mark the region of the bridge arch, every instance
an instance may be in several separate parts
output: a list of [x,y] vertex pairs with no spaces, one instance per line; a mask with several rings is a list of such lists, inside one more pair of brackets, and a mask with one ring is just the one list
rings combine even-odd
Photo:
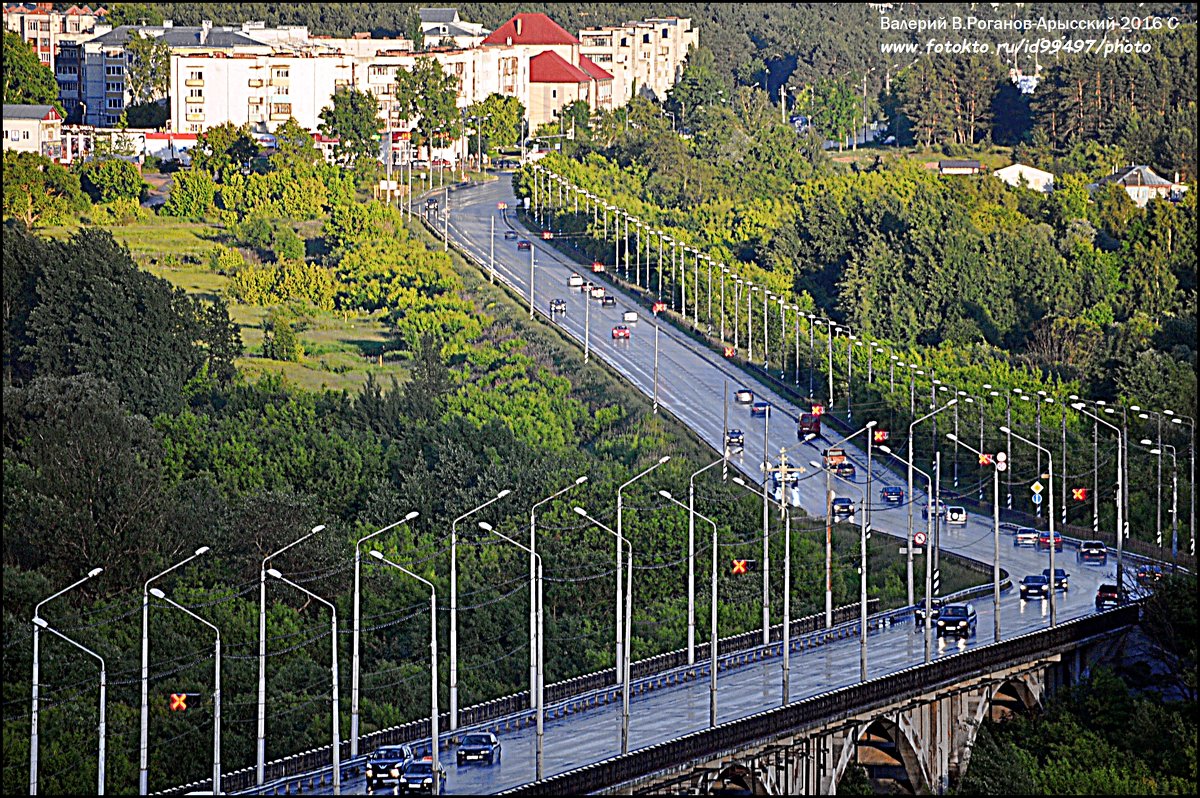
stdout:
[[865,726],[857,736],[854,762],[864,768],[878,791],[905,794],[915,794],[921,786],[929,782],[922,765],[922,758],[909,733],[900,723],[888,717],[880,717]]
[[758,774],[755,768],[742,762],[734,761],[717,771],[713,771],[706,779],[700,790],[701,794],[718,795],[771,795],[778,794]]
[[993,721],[1002,721],[1014,715],[1027,715],[1039,709],[1041,704],[1040,698],[1041,692],[1040,685],[1028,683],[1025,678],[1014,678],[1002,682],[994,691],[989,702],[988,717]]

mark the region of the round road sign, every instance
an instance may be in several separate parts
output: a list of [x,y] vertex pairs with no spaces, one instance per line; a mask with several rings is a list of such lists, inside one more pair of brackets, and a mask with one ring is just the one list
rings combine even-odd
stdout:
[[1007,460],[1007,456],[1005,452],[998,452],[995,456],[995,460],[999,462],[1004,462]]
[[1032,494],[1031,498],[1034,504],[1037,505],[1042,503],[1042,496],[1037,493]]
[[927,536],[924,531],[915,531],[913,537],[914,544],[918,546],[924,546],[926,542]]

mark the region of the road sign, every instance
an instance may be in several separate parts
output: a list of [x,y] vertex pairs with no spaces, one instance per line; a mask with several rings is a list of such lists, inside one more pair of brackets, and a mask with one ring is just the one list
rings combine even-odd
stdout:
[[927,538],[926,532],[918,530],[914,532],[913,539],[914,544],[918,546],[924,546],[926,542]]
[[1031,491],[1036,495],[1041,493],[1044,487],[1039,481],[1035,481],[1031,486]]
[[993,455],[986,453],[979,455],[979,465],[993,465]]
[[553,239],[554,235],[552,231],[548,230],[542,230],[541,236],[543,240],[548,240]]
[[724,346],[724,356],[727,358],[731,358],[736,356],[736,348],[729,346]]
[[940,593],[940,569],[934,569],[932,576],[932,589],[935,594]]
[[824,405],[814,404],[811,411],[815,415],[822,415],[825,411]]
[[1038,493],[1034,493],[1031,497],[1032,502],[1036,505],[1040,505],[1042,502],[1042,496]]
[[1088,496],[1088,488],[1072,488],[1073,499],[1079,501],[1085,501]]
[[995,456],[996,462],[1004,462],[1007,460],[1007,456],[1005,452],[998,452]]
[[[918,548],[914,547],[912,551],[915,555],[924,554],[924,548]],[[907,547],[900,547],[897,551],[901,554],[907,554],[909,550]]]
[[995,465],[998,472],[1002,472],[1007,470],[1007,463],[1003,461],[997,461]]
[[873,441],[877,443],[884,442],[888,440],[888,431],[884,430],[875,430],[873,434]]
[[757,564],[755,560],[745,559],[733,559],[731,562],[731,575],[748,574],[757,570]]
[[665,302],[657,301],[652,304],[652,312],[656,314],[663,311],[667,310],[667,303]]
[[497,209],[502,210],[508,209],[507,208],[507,203],[504,201],[501,201],[497,202]]
[[169,707],[170,711],[178,711],[182,712],[188,710],[187,702],[189,698],[198,698],[200,693],[171,693],[169,696]]

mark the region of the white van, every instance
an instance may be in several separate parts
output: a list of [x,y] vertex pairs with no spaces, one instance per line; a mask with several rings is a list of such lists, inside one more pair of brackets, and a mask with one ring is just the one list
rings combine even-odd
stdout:
[[633,310],[626,310],[623,314],[623,321],[627,323],[636,323],[638,320],[638,315],[637,311]]
[[968,517],[967,512],[962,506],[949,506],[947,509],[947,524],[953,526],[966,526]]

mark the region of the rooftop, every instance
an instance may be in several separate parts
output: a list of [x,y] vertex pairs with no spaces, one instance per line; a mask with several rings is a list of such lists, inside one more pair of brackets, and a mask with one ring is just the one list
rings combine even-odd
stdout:
[[1159,187],[1169,187],[1173,185],[1171,181],[1163,178],[1154,173],[1148,165],[1131,165],[1123,168],[1097,181],[1099,185],[1114,183],[1127,187],[1136,186]]
[[525,13],[515,15],[482,41],[482,45],[504,45],[508,44],[533,45],[568,45],[579,44],[579,40],[556,23],[546,15],[541,13]]
[[530,59],[530,83],[589,83],[592,79],[589,74],[572,65],[553,51],[546,51]]
[[56,108],[50,105],[32,105],[10,104],[5,103],[3,107],[2,114],[4,119],[43,120],[47,118],[59,118]]

